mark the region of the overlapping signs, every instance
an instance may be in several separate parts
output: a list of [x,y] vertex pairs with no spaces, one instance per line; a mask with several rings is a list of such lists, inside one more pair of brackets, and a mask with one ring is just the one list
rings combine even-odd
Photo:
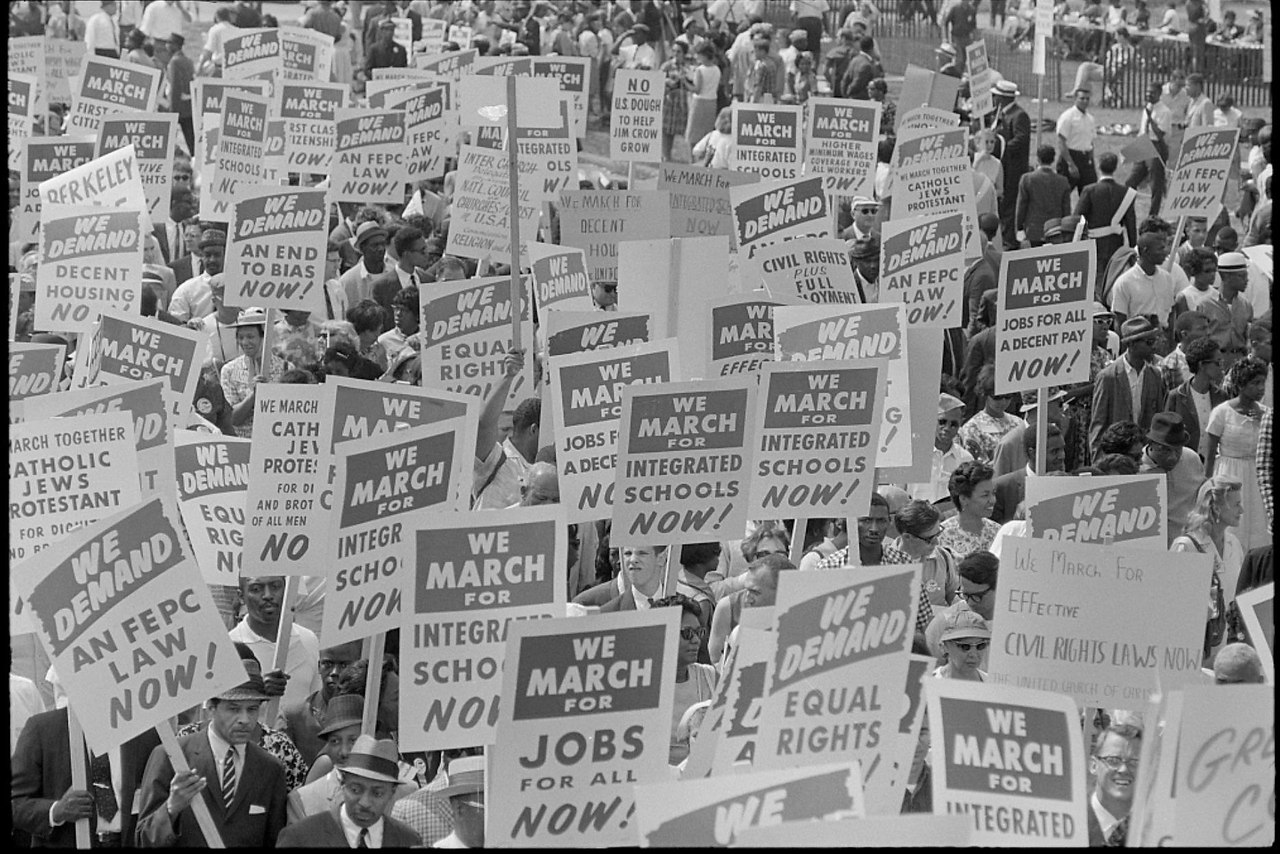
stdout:
[[807,103],[808,125],[805,152],[805,175],[822,175],[826,192],[831,195],[872,197],[877,160],[877,145],[880,130],[881,104],[877,102],[833,98],[811,97]]
[[1167,481],[1163,472],[1128,476],[1073,478],[1028,476],[1026,486],[1027,535],[1034,538],[1101,544],[1124,542],[1159,549],[1168,544]]
[[755,184],[733,187],[729,190],[738,247],[750,259],[762,248],[784,241],[804,237],[831,237],[827,197],[821,176],[787,181],[765,181]]
[[98,156],[133,145],[139,174],[147,199],[149,215],[156,221],[162,221],[167,216],[173,178],[173,162],[175,142],[178,135],[178,116],[172,113],[109,113],[101,117],[98,133]]
[[41,215],[40,242],[42,261],[36,272],[37,298],[35,308],[35,328],[84,333],[90,331],[100,311],[113,310],[135,314],[140,313],[143,252],[143,212],[139,210],[111,210],[103,206],[44,206]]
[[233,206],[234,213],[226,253],[226,298],[230,304],[310,311],[317,317],[325,312],[324,278],[327,235],[327,204],[324,190],[262,186],[242,186],[237,190]]
[[960,326],[964,295],[963,217],[958,213],[891,221],[883,223],[879,285],[881,301],[902,302],[907,306],[907,322],[910,327],[947,329]]
[[730,165],[733,169],[760,174],[765,180],[794,179],[799,175],[802,156],[801,130],[803,121],[803,107],[796,105],[735,104],[732,108],[732,127],[733,145]]
[[245,521],[245,504],[249,479],[251,440],[225,436],[210,436],[185,430],[176,431],[174,452],[180,513],[201,574],[207,583],[234,586],[238,583],[242,562]]
[[662,117],[665,86],[663,72],[628,69],[619,69],[614,86],[610,131],[610,159],[621,161],[657,162],[662,159]]
[[156,108],[161,70],[108,57],[94,55],[85,57],[79,89],[72,96],[71,109],[67,117],[67,132],[71,134],[85,133],[96,134],[103,115],[115,112],[151,112]]
[[1187,130],[1178,156],[1177,164],[1170,179],[1166,207],[1167,215],[1182,217],[1213,217],[1222,200],[1232,160],[1236,155],[1239,128],[1200,127]]
[[964,257],[975,258],[981,254],[977,225],[973,173],[968,154],[965,128],[926,128],[902,132],[898,139],[893,159],[894,175],[893,219],[911,219],[922,215],[931,216],[947,213],[959,213],[963,216]]

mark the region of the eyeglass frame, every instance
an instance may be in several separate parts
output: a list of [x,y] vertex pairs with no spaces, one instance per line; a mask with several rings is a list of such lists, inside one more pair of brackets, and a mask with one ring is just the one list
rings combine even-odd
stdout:
[[993,591],[994,587],[989,587],[982,591],[971,591],[957,590],[955,595],[961,598],[967,603],[971,603],[975,601],[981,601],[985,596]]
[[1127,758],[1115,755],[1095,755],[1091,757],[1102,762],[1112,771],[1119,771],[1122,767],[1135,771],[1138,769],[1140,761],[1138,757]]
[[[680,638],[684,640],[703,640],[707,635],[707,629],[703,627],[684,626],[680,628],[679,633]],[[695,633],[691,636],[688,632]]]
[[988,640],[976,641],[971,643],[958,641],[954,640],[946,641],[946,643],[953,644],[963,652],[968,653],[971,649],[976,647],[977,651],[981,652],[988,648],[990,642]]

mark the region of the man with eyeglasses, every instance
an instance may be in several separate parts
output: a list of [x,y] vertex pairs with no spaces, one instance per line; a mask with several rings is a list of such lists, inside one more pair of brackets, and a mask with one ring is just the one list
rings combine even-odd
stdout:
[[418,286],[424,279],[423,267],[428,264],[427,238],[420,230],[410,225],[396,231],[390,243],[397,259],[394,267],[373,277],[369,284],[371,298],[383,307],[385,315],[383,333],[390,331],[400,320],[396,315],[394,297],[404,289]]
[[1113,723],[1102,732],[1095,744],[1090,763],[1090,772],[1093,776],[1094,784],[1087,813],[1089,847],[1123,847],[1128,828],[1141,749],[1142,730],[1134,725]]
[[596,307],[603,311],[617,311],[617,282],[593,282],[591,286],[591,296]]
[[948,484],[951,474],[961,463],[973,461],[973,457],[958,440],[958,432],[962,424],[964,404],[961,400],[947,393],[940,393],[935,438],[932,454],[930,481],[926,482],[907,483],[904,488],[914,498],[932,503],[949,497]]

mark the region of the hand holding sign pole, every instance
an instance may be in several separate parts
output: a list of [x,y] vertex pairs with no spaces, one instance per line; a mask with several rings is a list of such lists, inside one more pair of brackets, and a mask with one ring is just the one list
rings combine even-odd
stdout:
[[[272,672],[279,671],[284,672],[287,664],[294,617],[294,606],[297,594],[298,576],[285,576],[280,617],[278,627],[275,650],[271,666]],[[265,726],[274,727],[280,703],[280,697],[274,697],[267,704],[265,714],[262,720]]]

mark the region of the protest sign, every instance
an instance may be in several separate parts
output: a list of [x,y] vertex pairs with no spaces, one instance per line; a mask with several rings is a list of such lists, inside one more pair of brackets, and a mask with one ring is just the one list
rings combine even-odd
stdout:
[[415,555],[405,592],[412,629],[412,644],[405,648],[403,672],[413,675],[401,684],[401,743],[404,750],[429,750],[494,744],[507,630],[513,621],[563,617],[567,586],[567,528],[560,508],[549,506],[495,512],[437,513],[417,526]]
[[[391,97],[397,94],[450,86],[449,82],[441,80],[434,73],[411,69],[396,69],[380,68],[374,70],[374,78],[366,82],[365,97],[368,106],[372,108],[386,108]],[[395,76],[384,74],[379,77],[379,72],[396,72]]]
[[888,795],[897,740],[893,737],[902,715],[900,693],[906,681],[919,592],[917,567],[853,567],[816,573],[790,573],[780,576],[773,620],[775,647],[767,662],[754,767],[758,769],[804,767],[835,761],[854,761],[859,765],[864,789]]
[[889,220],[882,225],[879,295],[882,302],[900,302],[907,306],[907,322],[911,327],[948,329],[960,326],[964,296],[963,217],[959,214],[916,216],[909,220]]
[[767,181],[731,188],[729,192],[733,213],[739,254],[749,259],[763,247],[802,237],[831,237],[827,197],[821,176],[787,181]]
[[478,51],[465,44],[459,43],[462,50],[435,55],[414,56],[415,69],[427,71],[445,78],[456,84],[464,74],[468,73],[477,58]]
[[278,30],[281,61],[281,81],[305,81],[318,82],[327,81],[331,78],[335,52],[334,40],[332,36],[314,29],[298,27],[283,27]]
[[975,118],[984,117],[994,109],[992,93],[995,82],[995,72],[990,66],[985,41],[980,36],[965,47],[967,72],[970,88],[970,115]]
[[587,131],[587,116],[591,85],[592,57],[553,56],[532,58],[532,76],[537,77],[546,77],[556,80],[561,93],[567,96],[572,134],[574,138],[585,139]]
[[114,384],[123,381],[165,377],[170,418],[175,419],[186,413],[194,396],[201,366],[206,358],[209,344],[207,335],[172,324],[128,314],[111,309],[104,309],[98,322],[89,335],[79,346],[86,354],[82,369],[73,378],[74,387]]
[[958,126],[959,118],[954,111],[927,106],[920,106],[898,114],[898,134],[904,134],[913,131],[954,128]]
[[115,210],[83,204],[74,206],[47,205],[42,208],[40,234],[41,262],[36,271],[35,329],[83,333],[90,331],[100,311],[112,310],[140,315],[143,256],[143,215],[140,209]]
[[517,161],[519,168],[519,186],[538,204],[556,202],[563,191],[578,188],[578,162],[577,141],[573,138],[567,103],[561,99],[558,103],[561,122],[557,128],[518,127],[516,135]]
[[926,679],[925,694],[930,725],[934,814],[967,814],[970,818],[975,846],[1085,846],[1088,836],[1083,744],[1079,730],[1079,712],[1075,703],[1061,694],[951,679]]
[[324,276],[328,227],[328,211],[325,190],[319,189],[243,185],[237,189],[233,202],[233,213],[226,251],[225,274],[226,299],[230,304],[310,311],[315,317],[325,314]]
[[1089,381],[1093,287],[1096,265],[1096,247],[1093,241],[1088,241],[1005,252],[1001,257],[996,326],[996,394],[1003,394]]
[[404,200],[404,185],[407,181],[405,115],[404,110],[341,108],[336,111],[337,152],[331,167],[330,201],[345,202],[401,204]]
[[1165,690],[1199,682],[1207,596],[1187,595],[1187,591],[1208,591],[1213,558],[1208,554],[1173,552],[1118,543],[1106,546],[1008,536],[1002,550],[1002,581],[994,612],[989,672],[991,682],[1056,691],[1073,697],[1081,706],[1141,710],[1160,682]]
[[1268,684],[1275,685],[1274,644],[1274,583],[1269,583],[1254,589],[1240,593],[1235,598],[1235,603],[1240,611],[1242,621],[1250,643],[1258,652],[1262,664],[1262,668]]
[[24,242],[35,242],[38,238],[39,217],[42,204],[39,186],[50,179],[71,171],[95,158],[96,140],[89,136],[58,136],[54,137],[31,137],[24,140],[21,146],[20,182],[19,235]]
[[723,677],[730,680],[710,770],[712,777],[752,773],[761,716],[768,662],[776,647],[775,633],[761,626],[749,625],[745,620],[737,628],[737,642],[732,648],[734,657],[732,670]]
[[512,205],[508,155],[505,151],[464,144],[460,148],[454,192],[450,209],[450,225],[445,253],[482,261],[489,258],[495,262],[509,262],[512,253],[510,217],[515,206],[519,220],[519,232],[529,238],[536,236],[539,208],[528,186],[519,186],[519,205]]
[[[146,210],[147,201],[134,148],[131,144],[121,149],[95,158],[71,169],[52,176],[37,186],[42,206],[59,205],[68,206],[85,205]],[[72,156],[68,153],[59,156]]]
[[678,163],[661,163],[658,171],[657,190],[670,192],[670,237],[677,238],[701,236],[729,235],[731,249],[736,247],[736,237],[729,191],[731,187],[758,182],[759,178],[757,174]]
[[1186,129],[1178,156],[1177,165],[1170,177],[1166,207],[1162,209],[1168,217],[1214,217],[1222,200],[1233,159],[1237,153],[1238,128],[1198,127]]
[[[719,677],[715,684],[712,698],[708,701],[698,726],[690,731],[689,738],[689,750],[678,777],[683,780],[701,779],[710,775],[713,762],[723,730],[723,724],[733,670],[736,666],[737,646],[731,646],[726,648],[717,668]],[[761,611],[772,611],[769,607],[757,609]]]
[[802,139],[803,107],[796,105],[779,105],[747,104],[735,102],[732,106],[732,146],[730,158],[730,168],[740,171],[758,173],[764,180],[793,179],[799,176],[802,156]]
[[8,168],[12,171],[19,169],[22,143],[33,135],[39,78],[33,75],[10,73],[8,80]]
[[414,53],[421,54],[437,54],[443,51],[448,28],[448,24],[444,20],[435,18],[421,18],[421,37],[414,45]]
[[1167,482],[1163,472],[1128,476],[1101,476],[1085,478],[1044,477],[1027,475],[1025,496],[1028,537],[1104,545],[1122,542],[1160,550],[1168,545]]
[[881,392],[888,368],[884,359],[867,360],[822,360],[814,362],[768,362],[761,365],[761,390],[757,413],[757,431],[754,441],[755,476],[751,480],[749,509],[751,518],[841,517],[865,515],[870,504],[886,393]]
[[119,59],[95,55],[85,55],[78,87],[71,97],[71,108],[67,116],[66,129],[67,134],[96,134],[102,116],[108,113],[125,112],[153,112],[156,108],[161,70]]
[[487,772],[486,845],[495,847],[635,845],[639,838],[633,818],[635,785],[669,781],[667,762],[675,683],[679,609],[660,608],[640,612],[604,614],[585,620],[514,621],[508,628],[496,742],[505,748],[489,754]]
[[180,429],[175,435],[174,455],[177,475],[178,501],[182,519],[193,550],[193,557],[206,584],[237,586],[242,565],[245,524],[245,505],[249,481],[251,440],[234,437],[207,435]]
[[506,56],[478,56],[472,66],[472,73],[476,75],[494,77],[521,76],[526,77],[532,73],[531,57],[527,56],[520,57]]
[[66,40],[46,38],[46,54],[44,77],[45,85],[41,92],[42,97],[47,98],[49,103],[69,104],[71,100],[70,81],[80,72],[86,53],[86,44],[81,40]]
[[807,129],[804,162],[806,176],[821,175],[824,179],[824,189],[829,195],[873,197],[882,104],[874,101],[811,97],[807,103]]
[[926,128],[904,132],[898,137],[892,162],[894,175],[892,220],[900,220],[958,212],[963,216],[964,254],[965,258],[978,258],[982,251],[978,236],[973,170],[967,148],[967,130],[963,128],[945,129]]
[[162,222],[167,218],[173,179],[174,148],[178,133],[178,116],[173,113],[108,113],[101,117],[98,133],[98,156],[133,145],[140,179],[146,195],[148,214],[154,222]]
[[620,239],[649,240],[669,237],[670,202],[668,193],[659,191],[571,190],[560,194],[561,245],[583,249],[586,254],[591,283],[618,282],[618,243]]
[[219,130],[213,169],[208,190],[200,196],[201,218],[230,224],[232,213],[231,208],[241,187],[264,184],[267,141],[267,124],[270,110],[268,98],[240,92],[230,91],[225,93],[218,125]]
[[168,719],[245,680],[245,671],[220,620],[209,589],[187,556],[172,499],[154,497],[94,523],[33,557],[14,578],[20,596],[31,608],[40,643],[54,665],[92,751],[101,755],[156,726],[170,726]]
[[545,318],[543,312],[549,309],[577,311],[590,311],[594,305],[587,273],[585,253],[582,249],[533,242],[529,242],[526,247],[531,263],[534,296],[540,317]]
[[451,42],[466,51],[470,46],[472,38],[472,28],[468,26],[453,24],[448,27],[447,37],[447,41]]
[[428,88],[418,87],[398,91],[389,96],[384,103],[386,108],[403,110],[405,114],[406,141],[409,149],[406,178],[410,183],[427,179],[443,177],[447,123],[448,92],[447,83]]
[[[423,386],[468,395],[484,401],[505,376],[504,358],[513,345],[511,333],[512,315],[510,280],[506,277],[488,277],[438,283],[420,291],[421,314],[423,318],[421,356]],[[510,410],[534,393],[532,359],[526,359],[520,373],[511,383],[505,408]],[[525,283],[520,308],[522,342],[532,342],[533,337],[530,305]]]
[[1240,847],[1272,847],[1275,841],[1275,816],[1268,797],[1275,787],[1274,729],[1275,711],[1274,688],[1266,684],[1188,688],[1184,692],[1177,756],[1175,827],[1173,843],[1180,847],[1203,846],[1207,848]]
[[550,357],[546,369],[555,393],[551,401],[562,502],[566,507],[568,522],[593,520],[610,515],[614,502],[614,474],[623,388],[634,383],[664,383],[678,379],[679,373],[675,341],[668,339],[610,349],[605,352],[589,352]]
[[753,288],[762,284],[773,297],[792,297],[815,304],[864,304],[850,261],[848,248],[843,240],[827,237],[799,237],[758,249],[744,264],[744,285]]
[[287,83],[282,83],[280,117],[285,120],[287,170],[295,172],[328,174],[331,169],[336,140],[336,112],[348,104],[350,87],[346,84],[318,83]]
[[[10,77],[23,76],[35,78],[31,111],[33,115],[38,114],[52,100],[44,90],[47,86],[45,76],[50,44],[53,40],[41,35],[11,37],[7,39],[7,68]],[[64,97],[61,102],[65,103],[68,99]]]
[[[549,311],[545,318],[546,336],[546,355],[549,357],[600,349],[608,349],[649,342],[652,338],[648,314],[639,312],[559,311]],[[553,379],[548,371],[544,376],[544,383],[550,383]]]
[[[19,274],[9,273],[8,302],[8,342],[14,342],[17,332],[17,323],[22,300],[21,296],[22,290],[21,286],[23,277]],[[10,378],[10,396],[12,400],[14,386],[13,373],[11,369]]]
[[743,373],[756,373],[764,363],[773,361],[773,310],[775,306],[792,303],[769,296],[766,291],[754,291],[748,294],[723,296],[710,301],[708,314],[703,317],[710,322],[709,335],[703,336],[709,351],[706,356],[707,377],[717,377]]
[[394,16],[389,19],[394,26],[393,35],[393,43],[399,45],[404,49],[406,57],[413,54],[413,41],[412,36],[413,20],[407,17]]
[[883,468],[910,465],[913,458],[911,408],[907,403],[909,388],[909,352],[904,305],[843,306],[836,310],[829,306],[778,306],[774,311],[775,352],[778,359],[785,361],[805,361],[838,359],[888,359],[883,389],[885,403],[879,433],[879,449],[875,464]]
[[753,455],[747,442],[754,434],[756,384],[753,376],[623,387],[611,542],[618,545],[641,545],[653,542],[678,544],[714,540],[746,527],[748,517],[746,496]]
[[731,847],[791,848],[819,847],[844,848],[890,848],[971,847],[972,822],[964,815],[904,814],[892,817],[868,817],[859,819],[794,822],[746,828],[739,833]]
[[1129,815],[1130,824],[1125,841],[1127,847],[1167,847],[1174,838],[1176,754],[1185,691],[1175,690],[1153,695],[1143,711],[1143,720],[1160,721],[1159,725],[1147,728],[1140,742],[1139,763],[1133,783],[1134,791]]
[[281,45],[281,30],[274,28],[259,28],[255,29],[237,29],[223,38],[223,54],[222,77],[230,79],[244,79],[248,78],[265,80],[268,84],[267,93],[275,93],[277,84],[283,73],[283,59]]
[[399,627],[403,622],[403,600],[418,544],[413,533],[415,526],[429,518],[432,509],[463,511],[469,494],[475,430],[474,418],[461,417],[335,444],[333,453],[337,472],[332,509],[326,522],[327,548],[325,555],[327,591],[320,635],[327,646],[358,640]]
[[329,448],[322,438],[333,417],[333,389],[328,385],[318,386],[268,383],[256,388],[249,484],[245,500],[245,525],[242,576],[315,574],[315,565],[329,537],[328,508],[318,498],[317,481],[324,488],[329,462]]
[[617,72],[613,90],[610,127],[610,159],[617,161],[658,162],[662,160],[662,114],[665,89],[665,72],[621,68]]
[[24,402],[23,414],[26,419],[33,420],[59,417],[79,419],[84,416],[116,411],[126,412],[132,419],[142,499],[161,493],[174,498],[175,473],[173,447],[164,394],[165,381],[160,378],[144,380],[82,390],[72,390],[30,398]]
[[[192,113],[193,127],[198,141],[203,136],[205,129],[204,125],[206,116],[213,114],[212,122],[215,126],[222,111],[223,100],[227,91],[268,96],[268,82],[261,80],[229,79],[206,77],[196,77],[192,83],[193,105]],[[199,152],[190,152],[195,159]],[[210,167],[213,159],[209,159]]]
[[[922,105],[950,113],[954,108],[961,83],[960,79],[908,63],[904,73],[902,88],[897,103],[909,108],[915,105]],[[897,115],[898,123],[897,131],[901,135],[906,115],[900,110]]]
[[[935,330],[907,327],[906,336],[911,357],[908,367],[909,388],[906,403],[911,412],[922,413],[936,411],[937,392],[933,387],[933,379],[940,376],[945,336],[938,335]],[[910,418],[911,466],[894,467],[878,462],[877,482],[908,483],[927,481],[931,478],[932,454],[936,431],[934,418],[922,416]]]
[[[56,391],[63,374],[63,368],[66,346],[59,344],[37,344],[10,341],[8,349],[9,402],[47,394]],[[11,295],[12,304],[16,304],[16,299]]]
[[287,158],[285,150],[287,144],[286,131],[286,123],[284,119],[271,117],[267,122],[262,180],[263,185],[280,186],[289,184]]
[[642,847],[706,847],[730,845],[746,829],[810,821],[820,822],[838,816],[859,816],[863,813],[861,776],[857,763],[754,772],[730,777],[635,786],[636,816]]
[[909,657],[905,685],[901,695],[902,713],[895,731],[891,729],[882,736],[890,743],[884,748],[886,758],[891,764],[885,769],[888,776],[886,786],[877,786],[867,793],[867,812],[872,815],[897,815],[902,807],[902,793],[912,781],[912,773],[923,774],[923,754],[918,755],[918,748],[927,748],[920,739],[924,716],[923,699],[923,680],[928,678],[937,665],[936,658],[912,653]]

